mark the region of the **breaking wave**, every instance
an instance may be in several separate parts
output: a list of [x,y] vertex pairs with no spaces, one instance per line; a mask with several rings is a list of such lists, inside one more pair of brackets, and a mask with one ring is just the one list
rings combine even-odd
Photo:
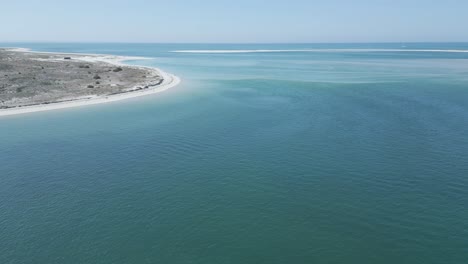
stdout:
[[170,52],[177,53],[188,53],[211,54],[219,54],[242,53],[290,53],[313,52],[318,52],[316,53],[325,52],[421,52],[452,53],[468,53],[468,50],[457,50],[435,49],[311,49],[279,50],[272,50],[261,49],[257,50],[176,50]]

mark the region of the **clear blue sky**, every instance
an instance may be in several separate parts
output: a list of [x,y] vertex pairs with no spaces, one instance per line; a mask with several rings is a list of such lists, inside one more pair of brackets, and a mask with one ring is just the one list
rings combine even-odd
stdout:
[[428,41],[468,41],[468,0],[277,0],[153,0],[76,0],[72,1],[58,0],[0,0],[0,42],[9,41],[52,41],[109,42],[397,42]]

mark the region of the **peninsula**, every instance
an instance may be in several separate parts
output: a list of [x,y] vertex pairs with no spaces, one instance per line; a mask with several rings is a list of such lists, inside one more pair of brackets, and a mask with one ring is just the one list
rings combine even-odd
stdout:
[[83,54],[70,54],[35,52],[23,49],[0,49],[0,116],[56,109],[92,104],[103,103],[160,92],[176,85],[180,82],[179,78],[155,68],[126,65],[122,61],[143,59],[139,57],[125,57],[109,55]]

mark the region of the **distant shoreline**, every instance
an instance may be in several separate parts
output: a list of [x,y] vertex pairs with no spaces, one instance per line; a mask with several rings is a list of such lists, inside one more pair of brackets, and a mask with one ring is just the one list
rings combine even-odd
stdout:
[[74,55],[73,60],[89,64],[106,63],[116,66],[120,66],[129,68],[149,70],[162,78],[157,83],[150,86],[140,87],[126,87],[130,89],[111,94],[98,95],[80,96],[73,98],[67,98],[63,100],[39,103],[30,105],[18,106],[0,109],[0,116],[6,116],[46,111],[62,109],[90,105],[114,102],[131,98],[143,96],[162,92],[176,86],[181,82],[180,78],[172,74],[164,72],[158,68],[143,66],[135,66],[122,63],[129,60],[148,59],[143,57],[117,56],[112,55],[96,54],[69,53],[51,52],[40,52],[22,48],[3,48],[6,50],[23,53],[27,53],[48,54],[60,56]]

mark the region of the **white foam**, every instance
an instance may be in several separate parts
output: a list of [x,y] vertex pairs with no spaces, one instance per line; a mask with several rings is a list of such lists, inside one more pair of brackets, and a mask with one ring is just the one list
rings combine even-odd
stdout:
[[318,53],[323,52],[426,52],[449,53],[468,53],[468,50],[455,50],[433,49],[289,49],[281,50],[279,49],[275,50],[259,49],[257,50],[176,50],[170,52],[177,53],[188,53],[211,54],[219,54],[242,53],[277,53],[288,52],[293,53],[310,52],[314,52]]

